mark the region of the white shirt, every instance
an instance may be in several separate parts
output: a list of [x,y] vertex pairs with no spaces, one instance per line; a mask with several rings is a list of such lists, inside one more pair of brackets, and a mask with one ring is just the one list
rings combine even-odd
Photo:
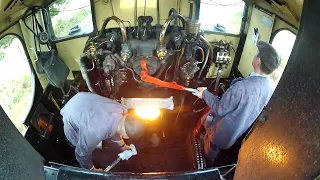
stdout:
[[252,72],[251,71],[250,76],[255,76],[268,77],[268,75],[264,75],[258,74],[254,72]]

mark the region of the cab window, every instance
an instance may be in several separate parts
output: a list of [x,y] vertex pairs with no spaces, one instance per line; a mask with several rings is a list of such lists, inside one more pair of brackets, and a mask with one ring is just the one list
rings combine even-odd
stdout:
[[276,49],[279,54],[281,58],[281,63],[280,67],[273,72],[270,76],[275,83],[276,85],[279,82],[282,75],[284,71],[290,55],[296,38],[296,35],[290,31],[288,30],[281,30],[277,32],[276,33],[272,41],[272,46]]
[[221,33],[236,34],[236,35],[240,34],[241,26],[245,10],[245,2],[241,0],[201,0],[200,9],[200,15],[199,20],[201,24],[201,29],[205,31],[217,32]]
[[23,124],[29,112],[33,102],[34,92],[34,82],[32,72],[23,46],[20,40],[14,35],[8,35],[0,39],[0,104],[8,116],[19,131],[24,135],[27,129],[25,125]]
[[51,28],[53,31],[53,35],[55,39],[61,39],[69,37],[89,34],[94,31],[93,22],[91,8],[90,0],[55,0],[49,7],[49,15],[51,22]]

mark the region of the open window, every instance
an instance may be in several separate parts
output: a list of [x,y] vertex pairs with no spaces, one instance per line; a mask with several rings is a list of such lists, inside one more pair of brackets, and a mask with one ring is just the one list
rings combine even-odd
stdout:
[[14,35],[7,35],[0,40],[0,104],[8,116],[19,131],[24,135],[27,129],[25,125],[23,124],[29,112],[33,102],[34,96],[35,85],[34,84],[34,77],[31,70],[24,48],[20,40]]
[[274,84],[278,84],[282,75],[284,71],[290,55],[296,38],[296,35],[290,31],[285,29],[283,29],[276,32],[275,33],[272,40],[272,46],[276,49],[279,54],[281,58],[281,64],[279,68],[275,70],[272,74],[270,74],[271,79],[276,83]]
[[51,4],[49,6],[49,16],[51,23],[51,28],[52,34],[54,39],[64,39],[70,37],[80,36],[89,34],[93,32],[94,28],[93,20],[92,15],[91,0],[56,0]]
[[244,16],[245,8],[245,2],[242,0],[201,0],[200,9],[200,15],[199,20],[201,24],[201,29],[205,31],[218,32],[222,33],[235,34],[237,35],[240,34],[242,20]]

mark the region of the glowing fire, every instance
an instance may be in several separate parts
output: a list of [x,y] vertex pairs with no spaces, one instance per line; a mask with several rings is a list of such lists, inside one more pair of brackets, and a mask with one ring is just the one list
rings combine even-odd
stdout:
[[156,108],[138,108],[140,109],[136,109],[134,110],[136,115],[144,119],[149,120],[154,120],[158,118],[160,114],[160,109]]
[[273,163],[277,164],[281,164],[286,163],[287,159],[287,152],[283,146],[280,146],[272,144],[268,144],[268,145],[264,147],[264,151],[268,160]]

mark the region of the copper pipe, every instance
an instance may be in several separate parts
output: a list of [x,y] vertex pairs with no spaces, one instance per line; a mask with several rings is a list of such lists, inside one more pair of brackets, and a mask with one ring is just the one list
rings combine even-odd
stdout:
[[173,78],[174,80],[176,77],[176,73],[179,68],[180,64],[180,62],[184,54],[185,48],[183,47],[180,52],[178,59],[175,65],[174,73]]
[[[119,18],[115,16],[110,16],[112,17],[108,17],[104,22],[100,31],[98,35],[94,37],[89,41],[91,42],[95,41],[96,39],[103,38],[101,37],[105,34],[104,33],[107,23],[111,20],[113,20],[117,22],[119,26],[121,31],[122,37],[123,42],[127,41],[127,35],[125,26],[123,22]],[[87,42],[84,48],[84,53],[88,48],[90,44],[89,43],[89,42]]]
[[95,39],[103,38],[101,37],[104,35],[105,29],[107,25],[110,20],[113,20],[117,22],[119,26],[121,31],[122,37],[123,42],[127,41],[127,35],[125,26],[123,22],[119,18],[115,16],[110,16],[112,17],[108,17],[104,22],[100,31],[98,35]]
[[200,35],[200,39],[204,41],[205,41],[208,46],[210,50],[210,58],[211,64],[213,61],[213,54],[214,56],[213,52],[213,48],[209,41],[208,40],[203,37],[205,36]]
[[210,43],[210,62],[213,63],[214,56],[213,49],[214,49],[212,45]]
[[201,51],[202,58],[201,59],[201,63],[203,63],[205,58],[204,52],[202,48],[198,46],[195,48],[198,49]]
[[182,21],[183,25],[183,29],[185,29],[185,20],[182,15],[178,14],[172,14],[172,16],[171,14],[163,25],[162,29],[160,33],[159,39],[159,43],[160,45],[164,45],[164,39],[166,31],[172,20],[178,18]]
[[179,67],[180,63],[181,60],[184,54],[185,47],[184,49],[184,46],[181,50],[181,53],[179,57],[178,58],[177,66]]
[[199,79],[208,61],[209,57],[210,54],[210,62],[213,63],[214,54],[213,53],[213,48],[209,41],[206,39],[201,35],[200,34],[200,39],[207,43],[208,48],[207,52],[206,57],[203,64],[202,65],[201,69],[198,75],[197,79]]
[[[173,14],[178,14],[175,8],[171,8],[169,11],[169,16],[168,17]],[[174,21],[174,26],[178,26],[178,22],[176,17]]]

